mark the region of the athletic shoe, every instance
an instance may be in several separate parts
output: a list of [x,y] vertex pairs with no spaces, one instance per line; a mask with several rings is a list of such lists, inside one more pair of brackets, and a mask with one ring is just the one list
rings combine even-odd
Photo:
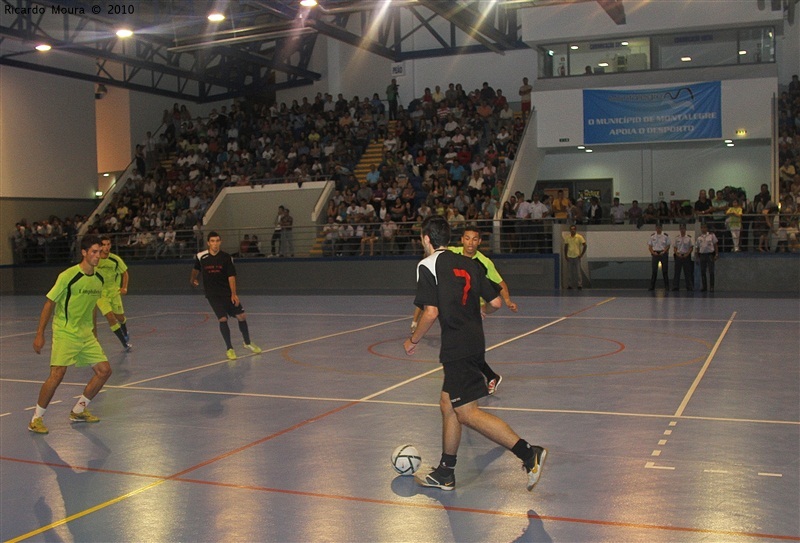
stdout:
[[32,419],[28,426],[28,430],[35,433],[42,434],[48,434],[49,431],[43,422],[43,417],[37,417]]
[[444,474],[439,471],[437,467],[431,471],[431,472],[424,476],[415,476],[415,478],[421,486],[438,488],[445,491],[452,491],[455,487],[455,480],[454,471],[452,471],[448,474]]
[[262,349],[258,346],[252,343],[248,344],[244,344],[244,347],[252,351],[253,353],[258,354],[262,352]]
[[84,411],[80,413],[70,412],[70,422],[75,423],[81,422],[92,423],[100,422],[99,418],[91,414],[88,410],[84,410]]
[[488,382],[488,394],[490,395],[494,395],[502,381],[502,376],[498,375],[497,378],[493,379]]
[[528,475],[527,491],[531,491],[538,481],[540,477],[547,454],[547,450],[545,448],[538,446],[532,446],[534,454],[528,461],[524,462],[523,466]]
[[125,352],[131,352],[132,348],[132,344],[126,342],[126,344],[124,347]]
[[234,349],[229,349],[226,351],[226,355],[229,360],[235,360],[238,358]]

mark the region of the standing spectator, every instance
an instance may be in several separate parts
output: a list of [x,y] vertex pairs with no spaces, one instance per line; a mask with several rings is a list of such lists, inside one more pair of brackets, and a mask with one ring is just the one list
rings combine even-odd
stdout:
[[104,278],[95,271],[100,259],[101,241],[96,235],[86,235],[80,243],[82,262],[62,272],[49,292],[40,316],[38,328],[33,344],[34,352],[40,354],[45,342],[45,329],[52,317],[52,347],[50,361],[50,373],[46,381],[42,384],[32,418],[28,426],[29,431],[43,435],[49,432],[43,421],[44,414],[55,392],[70,366],[80,367],[91,366],[94,374],[87,384],[70,414],[70,423],[95,423],[101,420],[86,409],[91,400],[97,395],[112,373],[107,358],[94,334],[94,309],[102,294]]
[[399,86],[393,77],[390,84],[389,84],[386,89],[387,100],[389,105],[389,120],[397,120],[398,104],[399,90]]
[[[431,217],[423,222],[421,239],[427,256],[417,267],[417,292],[414,304],[424,309],[418,328],[404,343],[404,350],[409,355],[414,355],[418,344],[438,318],[442,337],[439,358],[444,368],[444,382],[440,397],[440,406],[442,414],[442,453],[439,465],[430,473],[416,479],[421,485],[450,491],[455,488],[454,470],[463,426],[473,429],[512,452],[522,461],[528,477],[527,488],[530,492],[538,481],[548,451],[542,447],[533,446],[519,436],[501,419],[480,409],[476,401],[489,393],[480,367],[485,358],[485,340],[482,326],[481,297],[487,300],[484,310],[488,315],[501,307],[501,300],[495,285],[488,280],[477,262],[446,250],[450,236],[449,226],[443,217]],[[472,288],[464,290],[465,280]]]
[[290,214],[290,209],[284,206],[282,216],[280,220],[281,233],[280,236],[281,242],[282,256],[287,256],[294,257],[293,231],[292,233],[293,225],[293,218]]
[[564,190],[558,190],[556,198],[553,199],[552,206],[552,212],[555,219],[559,222],[565,222],[567,218],[569,206],[570,206],[568,198],[564,196]]
[[527,77],[524,77],[522,86],[519,89],[518,93],[520,97],[521,103],[521,109],[523,117],[526,121],[532,109],[532,104],[531,95],[533,88],[529,83]]
[[587,215],[589,224],[600,224],[602,220],[603,212],[598,198],[594,196],[590,197],[590,202],[589,209]]
[[547,242],[544,224],[545,220],[549,215],[549,209],[540,199],[539,194],[533,194],[533,201],[530,205],[530,217],[532,228],[532,236],[533,252],[538,253],[544,253],[548,252],[546,249]]
[[281,222],[284,212],[284,206],[280,204],[274,223],[274,228],[270,244],[271,246],[270,257],[281,256],[283,248],[281,245]]
[[610,214],[612,221],[612,223],[616,225],[623,224],[624,222],[626,211],[623,205],[620,204],[620,200],[618,197],[614,197],[612,205],[610,209]]
[[739,203],[739,199],[734,199],[732,202],[730,207],[726,210],[727,222],[729,231],[730,231],[733,244],[733,252],[740,252],[740,238],[742,227],[742,220],[743,210]]
[[659,264],[661,264],[663,278],[665,290],[669,291],[669,282],[668,269],[670,240],[668,234],[663,233],[661,224],[657,223],[655,228],[656,230],[650,237],[648,241],[648,248],[651,255],[651,272],[650,291],[655,290],[655,285],[657,277]]
[[710,291],[714,293],[715,279],[715,263],[718,257],[718,241],[714,233],[709,231],[707,223],[703,222],[701,225],[701,232],[696,241],[696,247],[698,254],[702,284],[701,292],[706,292],[710,285]]
[[195,261],[190,280],[190,284],[196,288],[199,284],[198,277],[202,274],[203,284],[206,297],[219,321],[219,327],[227,348],[226,355],[228,359],[234,360],[238,357],[232,345],[230,331],[228,324],[228,316],[236,317],[244,342],[244,346],[255,354],[262,352],[261,348],[251,342],[248,325],[245,312],[237,295],[236,272],[231,255],[221,250],[221,238],[217,232],[211,230],[207,237],[207,243],[208,249],[196,254]]
[[577,228],[574,224],[569,227],[570,234],[566,239],[563,251],[567,261],[568,275],[568,289],[572,289],[575,285],[578,290],[582,290],[582,274],[580,261],[587,249],[587,244],[585,238],[581,235],[577,233]]
[[693,277],[692,254],[694,246],[691,236],[686,233],[686,225],[682,222],[679,227],[680,233],[674,240],[672,244],[675,270],[673,280],[673,291],[679,291],[680,285],[680,278],[682,271],[685,277],[686,290],[690,292],[694,290]]

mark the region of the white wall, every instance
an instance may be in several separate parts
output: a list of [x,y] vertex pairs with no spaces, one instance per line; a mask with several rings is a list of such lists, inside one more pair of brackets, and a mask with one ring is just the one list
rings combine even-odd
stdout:
[[538,180],[556,180],[613,178],[614,193],[625,203],[635,199],[644,202],[687,198],[696,199],[699,188],[720,188],[727,185],[743,187],[750,198],[757,193],[762,183],[770,184],[770,150],[768,145],[737,145],[731,149],[720,144],[667,144],[645,148],[622,148],[611,146],[596,148],[594,153],[586,153],[578,150],[548,154],[539,170]]
[[94,87],[92,83],[8,67],[0,66],[0,79],[2,86],[0,92],[0,197],[75,198],[93,198],[97,180],[97,156]]
[[[740,139],[736,132],[739,128],[747,129],[747,139],[768,139],[772,136],[771,120],[771,99],[778,90],[778,81],[773,78],[724,80],[721,85],[722,127],[722,138]],[[583,96],[582,89],[535,92],[533,98],[538,113],[539,143],[540,147],[573,147],[583,143]],[[692,82],[677,82],[667,85],[654,85],[623,87],[630,90],[686,85]],[[559,141],[567,137],[567,141]]]
[[759,11],[756,0],[683,0],[679,2],[662,0],[625,0],[624,5],[626,24],[617,26],[597,2],[582,2],[520,9],[518,15],[524,39],[532,43],[544,43],[550,41],[558,41],[575,37],[586,38],[605,36],[620,36],[647,35],[651,33],[677,29],[689,30],[734,25],[782,22],[782,12],[768,9]]

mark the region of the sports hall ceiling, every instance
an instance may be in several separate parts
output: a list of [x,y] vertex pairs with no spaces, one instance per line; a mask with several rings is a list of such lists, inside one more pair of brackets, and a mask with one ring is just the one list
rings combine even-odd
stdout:
[[[486,52],[496,53],[529,47],[521,39],[517,15],[519,9],[590,1],[599,3],[617,24],[625,24],[624,0],[320,0],[316,7],[302,7],[299,0],[117,0],[117,4],[102,0],[0,0],[0,64],[110,85],[197,102],[207,102],[248,95],[267,95],[277,90],[311,84],[322,76],[308,67],[319,35],[358,47],[395,62],[412,59]],[[429,48],[410,47],[412,34],[424,34],[416,43],[431,43]],[[211,12],[223,13],[225,20],[214,24],[207,19]],[[134,31],[132,36],[122,39],[115,34],[122,26]],[[41,43],[53,47],[45,53],[34,50]]]

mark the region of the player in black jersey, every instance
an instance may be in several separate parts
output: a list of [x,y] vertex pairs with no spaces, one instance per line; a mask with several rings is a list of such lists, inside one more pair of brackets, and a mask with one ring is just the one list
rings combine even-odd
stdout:
[[450,226],[442,216],[430,216],[423,221],[421,237],[426,257],[417,265],[417,290],[414,304],[424,310],[416,329],[404,343],[404,348],[408,356],[414,354],[416,346],[438,318],[441,329],[441,344],[439,357],[444,369],[444,381],[440,399],[443,429],[443,450],[439,466],[428,474],[417,478],[419,484],[451,491],[455,486],[454,470],[463,425],[475,430],[496,443],[509,449],[521,460],[528,475],[527,490],[531,490],[538,481],[547,452],[543,447],[533,446],[521,438],[501,419],[480,409],[476,401],[489,393],[481,367],[485,362],[485,338],[483,332],[480,299],[487,300],[483,311],[488,314],[502,307],[498,285],[490,281],[478,263],[472,259],[447,251],[447,245],[450,239]]
[[236,317],[244,342],[244,346],[256,354],[262,352],[261,348],[251,342],[245,313],[236,291],[236,272],[231,255],[221,250],[221,238],[217,232],[211,231],[207,236],[208,249],[199,253],[195,257],[194,268],[191,275],[190,283],[195,287],[199,285],[198,276],[202,273],[203,283],[206,297],[219,321],[220,330],[226,344],[227,350],[226,355],[228,359],[235,360],[237,356],[231,342],[231,336],[227,320],[229,316]]

